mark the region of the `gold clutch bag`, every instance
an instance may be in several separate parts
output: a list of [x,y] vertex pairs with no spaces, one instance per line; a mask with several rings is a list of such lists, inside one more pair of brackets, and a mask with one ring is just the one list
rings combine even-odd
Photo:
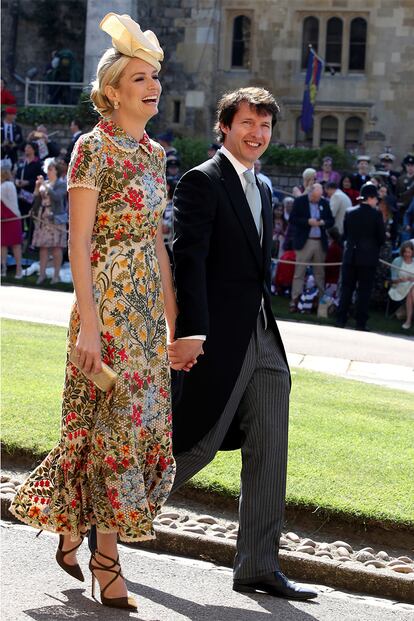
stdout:
[[75,366],[90,380],[101,390],[104,392],[107,392],[111,390],[115,384],[118,376],[116,372],[107,365],[102,362],[102,369],[98,374],[92,373],[86,373],[81,369],[79,368],[77,360],[75,355],[73,351],[69,354],[69,361]]

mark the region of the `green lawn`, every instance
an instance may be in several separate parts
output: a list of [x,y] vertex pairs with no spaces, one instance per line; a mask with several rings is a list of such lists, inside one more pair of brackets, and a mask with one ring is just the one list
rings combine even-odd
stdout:
[[[414,462],[414,411],[412,394],[302,370],[294,370],[291,409],[289,467],[287,501],[292,505],[312,507],[348,516],[414,525],[414,512],[412,486],[412,466]],[[51,448],[59,437],[60,397],[62,387],[66,329],[57,327],[4,320],[2,324],[3,406],[2,443],[8,453],[22,449],[40,456]],[[239,490],[240,459],[238,452],[220,453],[211,465],[193,479],[196,486],[236,496]]]

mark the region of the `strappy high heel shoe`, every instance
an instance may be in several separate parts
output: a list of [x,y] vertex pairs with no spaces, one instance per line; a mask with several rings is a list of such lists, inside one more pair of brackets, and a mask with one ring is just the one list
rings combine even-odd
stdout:
[[[100,595],[101,603],[106,606],[115,608],[133,610],[137,610],[137,605],[136,601],[133,597],[127,596],[115,598],[111,598],[105,597],[105,592],[111,584],[113,584],[117,579],[119,577],[123,578],[121,568],[119,562],[119,557],[115,560],[103,554],[96,550],[91,556],[89,566],[92,576],[92,596],[95,600],[95,580],[97,579],[94,573],[94,570],[105,571],[115,575],[101,591]],[[103,565],[96,557],[96,553],[112,563],[109,565]],[[114,568],[118,565],[118,569]]]
[[80,581],[84,582],[84,576],[79,564],[74,565],[70,565],[65,562],[65,556],[79,547],[83,541],[83,537],[81,537],[81,541],[74,547],[68,550],[62,551],[64,539],[63,535],[59,535],[59,544],[58,548],[56,552],[56,560],[60,567],[70,575]]

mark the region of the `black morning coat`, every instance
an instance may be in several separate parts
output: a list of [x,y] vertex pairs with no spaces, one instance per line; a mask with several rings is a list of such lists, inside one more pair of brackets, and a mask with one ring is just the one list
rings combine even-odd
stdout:
[[380,248],[385,242],[385,228],[382,215],[380,211],[366,203],[362,203],[358,206],[349,208],[345,214],[343,239],[345,240],[345,248],[343,256],[343,263],[361,266],[374,266],[378,263]]
[[[178,382],[173,388],[173,446],[175,455],[188,450],[204,437],[221,416],[240,372],[250,339],[255,328],[263,295],[269,324],[285,357],[283,345],[270,305],[270,276],[272,229],[272,207],[269,187],[256,178],[262,201],[263,231],[262,246],[239,177],[232,164],[222,153],[218,152],[213,158],[186,173],[177,185],[174,196],[174,244],[175,280],[179,313],[176,323],[175,338],[205,334],[204,353],[190,372],[177,373]],[[221,449],[235,449],[241,446],[241,437],[236,415]]]
[[[292,237],[293,247],[296,251],[302,249],[309,237],[311,228],[307,221],[311,218],[310,202],[308,194],[296,197],[289,220],[292,227]],[[320,228],[322,247],[326,252],[328,248],[328,240],[326,231],[334,226],[335,221],[332,214],[328,201],[321,197],[318,202],[320,211],[320,218],[326,223]]]

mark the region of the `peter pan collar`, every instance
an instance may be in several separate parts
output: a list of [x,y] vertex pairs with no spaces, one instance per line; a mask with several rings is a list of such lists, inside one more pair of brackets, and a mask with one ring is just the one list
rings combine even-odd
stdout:
[[138,141],[127,133],[110,119],[102,119],[97,126],[113,144],[124,151],[131,152],[135,152],[140,147],[149,154],[151,154],[153,149],[149,136],[145,131],[142,140]]

